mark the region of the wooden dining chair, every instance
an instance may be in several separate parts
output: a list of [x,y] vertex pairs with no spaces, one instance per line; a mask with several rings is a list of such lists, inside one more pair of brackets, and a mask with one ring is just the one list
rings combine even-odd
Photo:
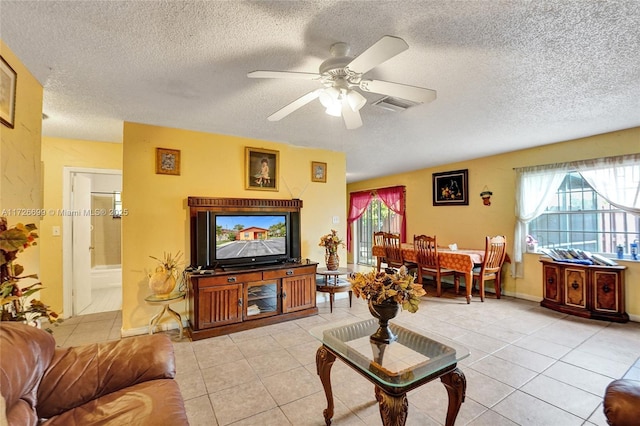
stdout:
[[383,237],[385,252],[385,262],[389,268],[399,268],[404,265],[408,268],[417,268],[416,264],[412,262],[406,262],[403,257],[402,253],[400,235],[391,233],[384,233]]
[[486,236],[485,251],[483,262],[480,267],[474,268],[473,273],[473,286],[478,281],[481,301],[484,301],[485,291],[485,282],[493,279],[497,299],[501,298],[501,269],[506,256],[506,236],[496,236],[494,237]]
[[[385,247],[384,246],[384,236],[385,232],[381,231],[378,231],[373,233],[373,246]],[[382,256],[378,256],[377,259],[377,270],[379,273],[380,269],[381,263],[386,263],[386,259]]]
[[434,277],[436,284],[436,294],[438,298],[442,295],[441,281],[441,277],[448,276],[453,276],[456,283],[456,288],[458,288],[458,276],[454,270],[440,267],[437,246],[437,241],[436,236],[418,235],[414,235],[414,251],[416,252],[418,277],[419,282],[424,285],[423,277],[426,275]]

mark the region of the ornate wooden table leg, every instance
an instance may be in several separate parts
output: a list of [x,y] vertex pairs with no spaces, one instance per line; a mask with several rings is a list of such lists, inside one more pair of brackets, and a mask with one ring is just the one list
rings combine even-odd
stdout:
[[384,426],[403,426],[405,425],[408,413],[408,402],[406,394],[395,396],[387,394],[376,385],[375,390],[376,401],[378,401],[381,418]]
[[324,389],[327,402],[327,408],[323,412],[325,420],[325,424],[329,426],[334,413],[334,407],[333,398],[330,380],[330,372],[336,357],[333,353],[329,352],[323,345],[318,350],[316,356],[317,373],[320,377]]
[[466,379],[462,371],[457,368],[442,376],[441,375],[441,380],[447,389],[449,401],[445,426],[453,426],[461,406],[462,402],[464,402],[466,391]]

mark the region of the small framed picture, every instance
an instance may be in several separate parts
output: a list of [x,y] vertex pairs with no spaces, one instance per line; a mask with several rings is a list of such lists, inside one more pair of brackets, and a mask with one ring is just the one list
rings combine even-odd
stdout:
[[257,148],[245,147],[245,189],[253,190],[278,191],[279,154],[278,151]]
[[16,71],[8,64],[2,56],[0,56],[0,122],[6,126],[13,129],[15,122],[15,107],[16,97],[17,75]]
[[178,150],[161,148],[156,148],[156,174],[180,175],[180,151]]
[[469,201],[468,196],[468,169],[448,172],[432,173],[433,185],[433,206],[456,205],[468,205]]
[[321,162],[317,162],[313,161],[311,167],[311,182],[322,182],[326,183],[327,175],[327,163]]

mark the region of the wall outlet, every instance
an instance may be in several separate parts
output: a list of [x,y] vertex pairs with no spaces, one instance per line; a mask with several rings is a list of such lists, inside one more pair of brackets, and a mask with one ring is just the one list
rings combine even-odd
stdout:
[[52,229],[52,235],[55,236],[60,236],[61,234],[61,230],[60,226],[53,226]]
[[339,216],[333,216],[332,220],[333,224],[339,224]]

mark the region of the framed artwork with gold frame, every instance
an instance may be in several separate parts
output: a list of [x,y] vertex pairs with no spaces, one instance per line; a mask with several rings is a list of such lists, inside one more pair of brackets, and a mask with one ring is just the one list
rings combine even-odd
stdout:
[[321,182],[326,183],[327,177],[327,163],[322,162],[318,162],[312,161],[311,166],[311,182]]
[[169,149],[163,148],[156,148],[156,174],[180,175],[180,150]]
[[17,75],[16,71],[10,66],[2,56],[0,56],[0,123],[12,129],[14,128],[15,120],[15,107],[16,97]]
[[249,147],[245,147],[245,189],[251,190],[278,191],[279,177],[278,179],[279,167],[279,151]]

